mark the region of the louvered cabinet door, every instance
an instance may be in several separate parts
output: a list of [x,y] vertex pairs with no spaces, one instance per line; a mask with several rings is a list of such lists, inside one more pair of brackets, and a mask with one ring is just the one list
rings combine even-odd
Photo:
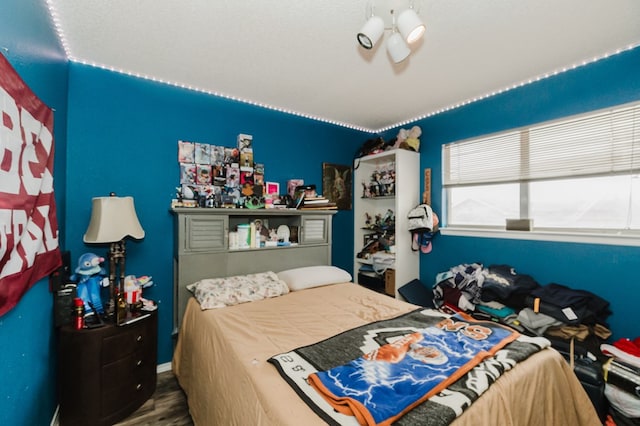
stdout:
[[179,242],[181,250],[186,253],[227,251],[228,217],[222,216],[193,215],[183,217],[181,221],[181,226],[184,226],[184,232],[180,234],[184,236]]
[[325,244],[331,244],[330,237],[331,235],[329,227],[330,224],[329,217],[325,216],[304,216],[301,218],[302,222],[302,227],[300,239],[300,244],[302,245],[319,244],[317,243]]

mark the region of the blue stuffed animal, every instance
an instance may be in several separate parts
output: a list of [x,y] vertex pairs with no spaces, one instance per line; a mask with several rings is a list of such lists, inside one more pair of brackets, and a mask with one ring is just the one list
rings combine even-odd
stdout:
[[78,261],[78,265],[74,273],[71,277],[72,280],[77,281],[77,295],[84,301],[85,314],[93,313],[92,304],[98,314],[104,314],[104,309],[102,304],[101,293],[100,289],[106,275],[105,271],[100,265],[105,259],[92,253],[86,253],[81,255]]

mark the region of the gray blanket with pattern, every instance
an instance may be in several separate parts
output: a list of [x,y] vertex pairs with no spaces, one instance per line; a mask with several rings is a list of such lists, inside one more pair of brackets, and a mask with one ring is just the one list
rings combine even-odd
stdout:
[[[423,328],[434,325],[449,316],[438,311],[420,309],[394,318],[375,322],[349,330],[317,343],[273,356],[269,360],[278,370],[283,377],[310,407],[329,424],[340,425],[358,424],[354,418],[338,413],[305,381],[309,374],[330,369],[347,363],[399,338]],[[520,362],[549,345],[546,339],[522,336],[508,344],[493,356],[486,359],[447,388],[404,415],[394,424],[407,426],[420,425],[432,426],[449,424],[476,400],[504,373]]]

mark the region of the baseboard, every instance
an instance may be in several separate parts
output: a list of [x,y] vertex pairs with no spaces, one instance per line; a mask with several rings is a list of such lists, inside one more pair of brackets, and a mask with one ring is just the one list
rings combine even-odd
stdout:
[[173,370],[172,369],[172,365],[171,362],[166,362],[168,363],[165,363],[157,365],[157,373],[160,373]]
[[57,404],[53,417],[51,421],[50,426],[59,426],[59,410],[60,406],[58,405]]

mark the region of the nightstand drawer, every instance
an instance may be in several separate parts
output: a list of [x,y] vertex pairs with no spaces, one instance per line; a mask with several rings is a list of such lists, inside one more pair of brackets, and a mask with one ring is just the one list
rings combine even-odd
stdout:
[[137,381],[129,380],[121,386],[102,391],[101,404],[101,416],[115,415],[120,417],[119,413],[131,413],[152,395],[155,390],[156,384],[156,375],[152,374]]
[[154,330],[150,327],[155,325],[155,321],[144,321],[119,327],[122,331],[121,333],[108,336],[103,339],[102,350],[102,361],[104,365],[115,361],[134,352],[140,351],[150,346],[155,344]]
[[133,354],[116,362],[105,365],[102,369],[102,388],[103,392],[107,392],[114,388],[123,388],[131,385],[133,382],[138,383],[150,376],[154,376],[156,367],[150,362],[153,357],[150,357],[147,351]]

